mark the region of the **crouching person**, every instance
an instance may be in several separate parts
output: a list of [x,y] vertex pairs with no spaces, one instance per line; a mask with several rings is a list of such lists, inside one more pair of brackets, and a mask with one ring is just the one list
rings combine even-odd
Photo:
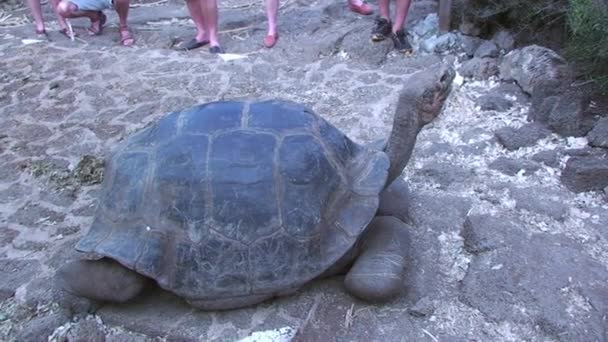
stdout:
[[57,11],[59,15],[65,18],[71,18],[86,17],[90,19],[91,25],[87,30],[90,35],[100,35],[102,31],[107,18],[102,10],[114,8],[119,16],[119,24],[120,44],[126,46],[134,45],[134,39],[128,27],[127,22],[129,7],[129,0],[62,0],[57,7]]

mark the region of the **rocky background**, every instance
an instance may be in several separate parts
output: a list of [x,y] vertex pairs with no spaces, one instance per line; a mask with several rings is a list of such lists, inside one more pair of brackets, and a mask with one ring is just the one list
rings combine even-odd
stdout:
[[[266,29],[261,2],[221,2],[221,38],[225,49],[244,58],[228,61],[204,51],[179,52],[179,45],[194,33],[183,2],[162,1],[133,3],[130,21],[138,42],[134,48],[119,48],[115,13],[102,37],[86,37],[86,21],[71,21],[81,36],[72,42],[56,33],[56,23],[50,21],[50,41],[36,42],[31,24],[23,25],[25,10],[17,5],[4,12],[0,34],[0,292],[0,341],[468,341],[608,341],[608,109],[587,86],[573,78],[569,65],[554,51],[538,46],[517,46],[509,32],[499,31],[489,40],[457,33],[438,34],[435,1],[416,1],[407,24],[417,52],[408,58],[394,53],[390,42],[371,44],[368,37],[374,18],[353,15],[342,2],[283,1],[280,13],[281,40],[271,51],[260,45]],[[413,158],[404,174],[410,185],[411,199],[407,212],[416,225],[403,297],[378,306],[355,300],[343,291],[340,277],[316,281],[293,295],[250,308],[224,312],[197,312],[169,293],[153,289],[132,303],[121,305],[83,302],[70,308],[59,308],[52,281],[56,267],[77,256],[72,247],[91,223],[103,170],[103,159],[121,139],[172,111],[217,99],[282,98],[305,103],[361,144],[375,141],[389,133],[397,93],[412,73],[440,62],[452,63],[460,73],[442,116],[420,134]]]

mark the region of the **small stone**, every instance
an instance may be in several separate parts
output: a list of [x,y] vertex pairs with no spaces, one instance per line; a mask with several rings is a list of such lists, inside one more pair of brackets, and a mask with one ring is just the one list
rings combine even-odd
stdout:
[[37,273],[40,268],[39,262],[34,260],[14,260],[4,259],[0,261],[0,268],[2,271],[2,275],[0,278],[0,301],[13,296],[17,288],[26,283]]
[[498,66],[497,60],[493,58],[474,58],[464,62],[460,67],[458,71],[463,77],[472,78],[476,80],[483,80],[487,79],[492,76],[497,75],[499,71]]
[[66,323],[69,319],[64,312],[60,311],[51,313],[45,316],[35,318],[25,324],[22,329],[17,335],[16,341],[47,341],[48,337],[59,327]]
[[474,54],[474,57],[479,58],[486,58],[484,57],[494,58],[499,56],[499,53],[497,45],[494,42],[490,41],[484,41],[477,49]]
[[482,42],[482,39],[475,37],[461,34],[459,37],[460,45],[461,50],[469,57],[473,57],[476,51]]
[[504,174],[514,176],[521,172],[525,175],[531,174],[541,168],[537,163],[525,160],[517,159],[513,159],[505,157],[500,157],[488,165],[490,169],[493,169],[499,171]]
[[562,183],[572,191],[577,193],[581,192],[597,190],[598,191],[603,190],[608,184],[608,158],[604,157],[573,157],[568,160],[565,168],[562,173],[561,178]]
[[608,117],[599,120],[595,125],[592,130],[588,133],[587,138],[589,142],[589,145],[596,147],[608,148]]
[[496,32],[492,38],[492,41],[497,45],[499,49],[506,51],[509,51],[513,49],[515,42],[514,38],[512,34],[505,30],[498,30],[500,31]]
[[512,101],[508,100],[503,96],[499,96],[491,94],[485,94],[476,99],[476,103],[480,108],[481,110],[486,111],[494,111],[503,112],[507,110],[513,106]]
[[0,322],[7,320],[9,317],[8,315],[3,312],[0,312]]
[[560,162],[560,153],[556,150],[552,150],[548,151],[542,151],[535,154],[531,156],[532,160],[550,167],[558,167]]
[[536,187],[532,188],[519,188],[513,187],[511,190],[511,195],[516,201],[516,208],[547,216],[558,221],[563,221],[567,216],[569,211],[569,207],[561,201],[551,199],[553,193],[544,189]]
[[408,309],[408,313],[413,316],[416,317],[423,317],[432,315],[435,309],[434,303],[428,297],[424,297],[419,300],[418,300],[414,306]]
[[522,147],[532,146],[536,144],[536,142],[550,135],[550,131],[543,127],[541,124],[531,123],[518,128],[506,127],[501,128],[494,133],[500,143],[507,149],[511,151],[516,150]]
[[91,319],[86,319],[78,322],[73,326],[67,334],[67,342],[106,342],[105,334],[103,326],[96,321]]
[[514,223],[508,219],[485,214],[483,215],[469,215],[466,219],[460,233],[464,240],[464,246],[466,251],[473,254],[478,254],[492,250],[505,245],[504,236],[514,229]]
[[423,40],[420,44],[420,49],[425,52],[432,53],[441,53],[446,52],[453,48],[456,45],[458,38],[454,33],[447,33],[437,36],[436,35]]
[[76,178],[83,184],[88,185],[92,185],[101,183],[103,179],[104,169],[104,160],[90,155],[85,155],[79,162],[74,171]]
[[415,24],[411,30],[412,33],[421,38],[430,36],[435,35],[438,31],[438,17],[436,13],[432,13],[427,15],[424,19],[419,21]]

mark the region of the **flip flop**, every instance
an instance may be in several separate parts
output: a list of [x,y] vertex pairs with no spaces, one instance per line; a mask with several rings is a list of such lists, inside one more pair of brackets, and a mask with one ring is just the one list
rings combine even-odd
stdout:
[[90,27],[87,28],[89,35],[93,36],[97,36],[102,34],[104,26],[106,22],[107,18],[105,14],[101,11],[99,11],[100,17],[99,22],[100,22],[99,26],[99,30],[96,31]]
[[204,46],[210,43],[208,42],[210,41],[206,40],[200,42],[193,38],[182,48],[185,50],[193,50]]

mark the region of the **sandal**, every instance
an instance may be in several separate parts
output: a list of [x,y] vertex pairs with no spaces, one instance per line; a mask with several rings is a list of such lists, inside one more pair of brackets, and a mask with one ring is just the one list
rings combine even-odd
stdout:
[[[97,36],[102,34],[104,25],[105,25],[107,18],[105,14],[101,11],[98,11],[100,17],[99,22],[99,29],[95,30],[92,26],[86,29],[88,30],[89,35],[93,36]],[[94,22],[90,23],[93,24],[93,23]]]
[[272,48],[276,43],[278,41],[279,35],[280,34],[276,33],[273,35],[268,35],[264,38],[263,43],[266,48]]
[[187,42],[183,48],[185,50],[193,50],[204,46],[210,43],[209,42],[208,40],[204,40],[200,42],[195,39],[197,38],[192,38],[188,43]]
[[119,28],[120,40],[120,44],[123,46],[131,46],[133,45],[135,41],[133,36],[128,27],[129,26],[120,26]]
[[213,54],[221,54],[225,52],[220,46],[212,46],[209,48],[209,52]]

